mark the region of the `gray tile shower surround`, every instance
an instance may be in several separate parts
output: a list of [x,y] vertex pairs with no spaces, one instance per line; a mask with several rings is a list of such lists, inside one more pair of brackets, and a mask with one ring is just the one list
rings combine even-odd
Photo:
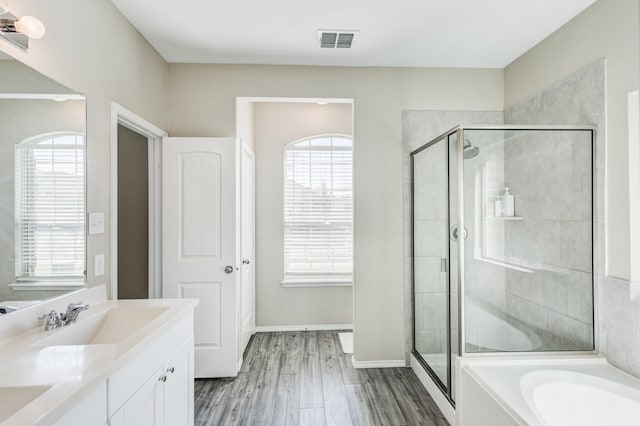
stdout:
[[[470,111],[403,111],[402,119],[404,159],[403,170],[405,263],[404,261],[405,306],[411,306],[411,276],[410,193],[411,183],[409,153],[434,137],[459,124],[587,124],[597,127],[596,142],[595,198],[596,204],[594,238],[594,277],[598,322],[596,350],[607,357],[612,364],[640,378],[640,304],[630,301],[630,282],[605,276],[605,170],[606,159],[605,80],[606,62],[599,61],[585,67],[576,73],[537,94],[502,112]],[[591,324],[588,288],[592,277],[577,264],[567,265],[564,275],[551,273],[536,286],[525,286],[526,280],[515,271],[508,272],[515,277],[506,280],[506,289],[510,306],[519,306],[520,317],[541,320],[552,331],[564,327],[566,334],[584,335],[585,331]],[[411,309],[405,311],[407,354],[411,346]],[[576,223],[573,231],[578,239],[585,224]],[[555,295],[550,298],[548,288],[552,284]],[[541,291],[537,296],[534,290],[538,286]],[[583,265],[585,260],[576,261]]]

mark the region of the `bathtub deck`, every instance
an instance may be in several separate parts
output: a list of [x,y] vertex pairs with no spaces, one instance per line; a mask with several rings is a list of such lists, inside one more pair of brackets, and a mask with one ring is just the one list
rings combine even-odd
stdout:
[[[526,357],[509,355],[481,358],[466,358],[459,361],[461,388],[458,393],[457,408],[458,423],[473,426],[484,426],[488,424],[518,425],[522,424],[541,426],[546,423],[541,420],[539,413],[534,407],[533,392],[539,384],[560,383],[570,383],[594,387],[590,382],[604,380],[616,385],[623,385],[630,389],[636,389],[640,396],[640,380],[633,377],[609,365],[604,357],[595,354],[555,355],[545,356],[541,354],[537,356]],[[590,408],[594,405],[586,401],[579,401],[579,405]],[[632,423],[613,422],[610,424],[637,424],[635,417]],[[582,422],[575,423],[559,422],[554,424],[587,424]],[[594,388],[605,389],[604,385],[598,383]],[[550,377],[543,382],[538,379],[543,376]],[[558,398],[558,406],[567,405]],[[571,379],[563,379],[566,375],[571,375]]]
[[196,425],[228,425],[232,424],[281,425],[323,425],[328,424],[345,425],[448,425],[442,414],[410,368],[354,369],[351,363],[351,355],[342,353],[337,332],[329,331],[312,332],[301,332],[257,333],[251,340],[245,354],[245,360],[240,374],[235,378],[196,380],[195,389],[195,415]]

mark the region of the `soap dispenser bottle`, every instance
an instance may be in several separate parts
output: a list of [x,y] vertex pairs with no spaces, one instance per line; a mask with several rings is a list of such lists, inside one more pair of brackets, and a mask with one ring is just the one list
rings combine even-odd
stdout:
[[503,217],[504,215],[504,204],[502,195],[498,195],[494,203],[494,213],[495,217]]
[[514,197],[509,191],[509,187],[504,187],[504,193],[501,198],[503,203],[503,215],[506,217],[511,217],[515,216],[515,202]]

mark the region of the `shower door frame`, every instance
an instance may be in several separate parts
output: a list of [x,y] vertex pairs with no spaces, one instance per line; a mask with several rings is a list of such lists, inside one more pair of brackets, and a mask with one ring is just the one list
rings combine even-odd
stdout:
[[597,175],[597,127],[586,125],[472,125],[466,126],[458,125],[439,135],[410,153],[411,193],[411,272],[412,348],[411,353],[422,366],[450,403],[455,409],[455,401],[452,396],[451,385],[453,364],[451,346],[451,288],[450,271],[451,249],[450,238],[447,238],[447,303],[446,307],[447,323],[447,386],[443,383],[416,349],[415,344],[415,283],[414,240],[415,225],[414,218],[414,156],[441,141],[446,144],[445,159],[447,174],[447,229],[451,229],[451,209],[449,151],[449,138],[456,134],[457,162],[457,216],[458,228],[464,225],[464,134],[465,130],[524,131],[589,131],[591,135],[591,198],[592,216],[591,249],[592,304],[593,324],[592,328],[593,350],[575,350],[528,352],[467,352],[465,347],[466,337],[465,312],[463,308],[465,304],[465,285],[464,268],[465,238],[458,238],[458,263],[457,267],[458,277],[458,357],[494,357],[498,354],[514,357],[594,355],[597,351],[599,337],[598,304],[596,300],[595,282],[598,271],[596,263],[598,248],[595,243],[598,221],[602,219],[597,216],[597,200],[602,196],[597,191],[596,179]]
[[[452,391],[451,332],[451,302],[450,255],[451,246],[449,235],[449,230],[451,226],[451,210],[450,206],[451,200],[450,194],[449,137],[457,130],[457,126],[433,139],[410,153],[411,193],[411,200],[410,217],[412,241],[411,248],[411,288],[412,330],[412,348],[411,352],[452,406],[455,408],[455,402],[452,397]],[[446,302],[445,310],[446,314],[446,379],[447,383],[445,384],[416,349],[415,344],[415,269],[414,236],[415,230],[414,211],[415,207],[414,200],[414,156],[440,142],[444,144],[444,153],[443,160],[446,167],[446,239]]]

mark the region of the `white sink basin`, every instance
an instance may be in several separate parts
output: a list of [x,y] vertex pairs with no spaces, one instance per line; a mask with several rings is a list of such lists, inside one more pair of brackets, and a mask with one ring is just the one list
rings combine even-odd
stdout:
[[69,345],[83,345],[116,344],[125,339],[169,309],[165,307],[119,307],[110,309],[95,315],[83,318],[81,313],[77,322],[64,327],[57,330],[50,335],[36,342],[32,346],[39,347]]
[[10,387],[0,387],[0,422],[4,421],[48,390],[51,386],[14,386]]

